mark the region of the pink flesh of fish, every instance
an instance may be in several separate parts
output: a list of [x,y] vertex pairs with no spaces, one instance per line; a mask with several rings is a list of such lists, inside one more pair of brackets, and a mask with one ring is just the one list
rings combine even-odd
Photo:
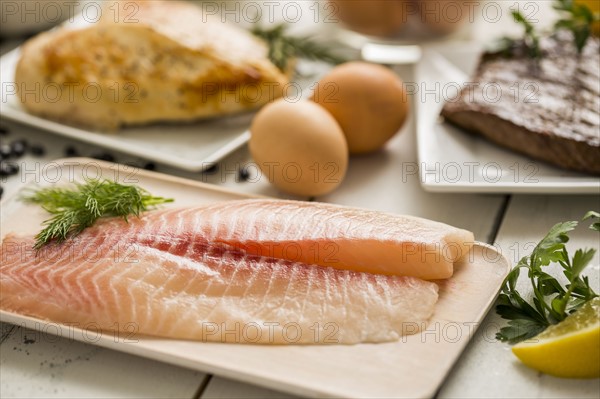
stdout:
[[[438,291],[436,284],[414,278],[366,274],[249,255],[237,250],[195,241],[193,235],[182,235],[169,249],[152,247],[151,241],[138,240],[144,233],[121,222],[113,221],[91,229],[65,244],[49,246],[36,256],[30,249],[33,243],[32,238],[7,236],[2,245],[2,265],[0,269],[0,307],[5,310],[80,327],[91,326],[105,330],[120,329],[128,333],[134,328],[136,333],[174,338],[208,341],[273,344],[306,344],[378,342],[397,340],[401,334],[418,332],[432,314]],[[145,223],[136,223],[135,227],[142,227]]]
[[[33,237],[8,236],[2,241],[0,275],[0,308],[52,321],[85,326],[90,323],[105,330],[120,329],[150,335],[203,341],[278,344],[354,343],[391,341],[422,329],[432,314],[438,295],[437,284],[406,276],[392,276],[340,269],[350,259],[357,270],[378,257],[397,258],[397,270],[413,270],[415,266],[403,266],[401,254],[377,253],[385,246],[387,251],[405,249],[402,239],[409,237],[412,243],[433,244],[435,240],[451,240],[461,236],[463,230],[425,220],[320,204],[272,200],[245,200],[200,207],[150,212],[128,223],[115,219],[106,219],[62,245],[51,244],[36,255],[32,250]],[[323,255],[326,244],[336,250]],[[383,260],[372,267],[383,271]],[[402,225],[411,231],[402,233]],[[312,252],[303,254],[308,247]]]
[[454,263],[470,251],[475,239],[471,232],[433,221],[409,216],[402,216],[329,204],[278,200],[243,200],[226,202],[185,210],[165,211],[164,217],[170,217],[170,212],[181,212],[180,224],[161,230],[167,241],[181,229],[194,232],[212,242],[220,242],[243,250],[250,254],[272,257],[348,270],[378,274],[411,276],[429,280],[444,279],[452,276]]

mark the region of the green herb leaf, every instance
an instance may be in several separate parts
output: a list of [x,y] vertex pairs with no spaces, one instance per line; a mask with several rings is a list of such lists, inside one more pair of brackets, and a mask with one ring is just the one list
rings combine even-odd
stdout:
[[565,248],[564,244],[569,241],[568,233],[576,228],[578,223],[575,220],[570,222],[559,223],[552,227],[548,233],[538,244],[532,253],[531,258],[531,266],[536,268],[536,270],[540,270],[539,267],[548,265],[553,262],[557,262],[564,259],[564,254],[563,249]]
[[88,180],[84,183],[77,183],[73,189],[61,188],[51,188],[41,189],[22,197],[25,202],[38,204],[54,216],[43,222],[44,229],[36,235],[35,249],[40,249],[51,241],[62,242],[71,237],[75,236],[94,224],[100,217],[122,217],[125,221],[129,215],[139,216],[143,212],[157,205],[172,202],[174,200],[161,197],[154,197],[140,187],[120,184],[116,182],[107,180]]
[[580,55],[591,34],[591,28],[593,23],[600,19],[584,4],[580,4],[576,3],[571,0],[556,0],[553,8],[563,14],[563,17],[554,24],[555,30],[564,29],[571,31],[573,35],[575,47]]
[[568,279],[572,281],[576,280],[595,255],[595,249],[588,249],[586,250],[578,249],[575,254],[573,258],[571,271],[571,275]]
[[252,33],[266,42],[269,48],[268,58],[281,70],[286,71],[289,60],[298,57],[326,62],[333,64],[339,64],[346,61],[343,58],[335,54],[329,48],[317,43],[312,37],[296,37],[288,34],[288,26],[284,24],[280,24],[270,28],[265,28],[258,26],[253,27]]
[[[556,224],[537,245],[530,255],[522,258],[506,278],[496,306],[496,312],[504,319],[509,320],[508,326],[501,328],[496,337],[500,340],[513,344],[535,336],[549,326],[563,320],[571,313],[593,298],[598,296],[590,287],[588,278],[580,275],[595,256],[596,249],[577,250],[571,259],[565,246],[569,239],[568,234],[575,229],[578,223],[573,221]],[[516,288],[521,269],[526,269],[533,291],[533,296],[530,302],[523,298]],[[551,264],[557,264],[562,267],[563,273],[568,280],[568,284],[564,286],[555,278],[542,269]],[[584,218],[600,218],[600,214],[596,212],[588,212]]]
[[523,26],[524,30],[524,44],[526,47],[531,58],[537,59],[541,57],[541,52],[539,44],[539,36],[535,28],[520,11],[513,10],[511,13],[515,21],[519,24]]
[[[583,220],[592,219],[598,219],[600,220],[600,213],[593,211],[589,211],[583,218]],[[594,222],[590,227],[590,229],[598,231],[600,231],[600,221]]]
[[[581,54],[591,34],[593,24],[600,19],[600,15],[596,15],[584,4],[575,3],[571,0],[555,0],[553,8],[559,12],[562,16],[554,25],[554,31],[563,30],[567,30],[571,32],[573,36],[573,42],[579,54]],[[520,25],[524,28],[524,36],[520,39],[515,39],[506,37],[502,38],[499,44],[502,53],[506,56],[512,55],[517,48],[525,48],[529,56],[534,59],[538,59],[543,55],[540,46],[540,35],[536,30],[533,24],[518,10],[513,10],[511,13],[516,23]]]
[[519,319],[509,320],[507,327],[502,327],[496,335],[497,339],[503,342],[507,342],[513,344],[529,339],[537,335],[546,329],[548,325],[540,324],[533,320]]

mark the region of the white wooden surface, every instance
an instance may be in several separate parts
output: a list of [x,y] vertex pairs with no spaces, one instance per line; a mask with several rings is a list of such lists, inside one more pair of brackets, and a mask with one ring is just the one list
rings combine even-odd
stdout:
[[[157,397],[174,398],[293,398],[288,395],[131,356],[63,339],[51,342],[19,327],[3,324],[0,328],[0,398],[67,397],[90,398]],[[420,188],[417,175],[407,175],[407,165],[415,162],[414,126],[410,124],[389,145],[385,151],[374,155],[352,159],[347,179],[337,192],[318,200],[423,216],[471,229],[480,241],[494,241],[515,260],[524,254],[526,244],[539,240],[551,225],[559,221],[579,219],[587,210],[600,208],[600,186],[598,196],[512,196],[505,210],[506,197],[498,195],[455,195],[426,193]],[[527,369],[516,361],[507,345],[492,340],[501,321],[491,312],[439,392],[440,397],[457,398],[472,397],[517,398],[596,398],[600,396],[600,380],[566,380],[545,376]],[[224,167],[214,175],[193,175],[159,167],[159,171],[232,187],[245,192],[276,196],[282,196],[264,181],[253,183],[236,182],[235,167],[249,159],[245,149],[224,160]],[[43,159],[24,158],[27,167],[34,168],[61,156],[67,141],[44,133],[17,126],[9,139],[21,135],[33,142],[44,142],[50,151]],[[472,36],[483,41],[504,32],[515,32],[506,9],[516,2],[499,2],[503,12],[502,18],[492,24],[477,21]],[[597,237],[581,228],[568,244],[574,248],[598,245]],[[1,181],[7,196],[19,186],[19,177]],[[597,255],[589,272],[594,273],[593,283],[598,284],[599,259]],[[545,23],[549,2],[541,0],[540,23]],[[77,145],[83,155],[91,155],[99,150],[83,145]],[[120,162],[138,161],[124,156],[118,156]],[[403,77],[410,77],[410,71],[399,70]],[[496,226],[501,221],[501,227],[496,238]],[[3,43],[3,50],[11,44]]]
[[[440,392],[439,398],[508,398],[512,397],[527,398],[598,398],[600,393],[600,379],[578,380],[561,379],[538,373],[522,365],[512,354],[508,345],[495,341],[494,336],[499,327],[505,324],[494,312],[490,312]],[[522,257],[527,255],[545,232],[558,222],[572,220],[580,220],[587,211],[600,208],[600,200],[598,196],[514,196],[507,211],[497,238],[496,243],[505,255],[515,263]],[[571,256],[576,248],[599,248],[598,233],[587,228],[590,221],[585,221],[572,234],[567,248],[572,248]],[[600,258],[597,254],[584,273],[590,277],[591,284],[597,293],[600,282]],[[529,282],[524,282],[519,289],[524,295],[531,293]],[[553,275],[557,276],[562,273],[555,269]]]
[[208,377],[201,373],[89,345],[18,327],[15,327],[11,334],[1,345],[0,370],[0,393],[3,398],[32,398],[36,397],[51,398],[79,398],[88,397],[105,398],[109,397],[130,398],[189,398],[194,396],[202,380]]

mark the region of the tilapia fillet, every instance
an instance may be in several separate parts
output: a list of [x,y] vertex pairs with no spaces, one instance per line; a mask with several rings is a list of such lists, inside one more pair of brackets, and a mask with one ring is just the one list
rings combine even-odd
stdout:
[[[452,277],[454,263],[469,252],[474,242],[473,233],[441,223],[415,217],[399,215],[322,203],[263,199],[224,202],[198,208],[167,211],[152,215],[153,223],[146,219],[148,233],[156,240],[165,239],[164,247],[172,244],[172,237],[180,235],[182,231],[190,232],[211,242],[220,242],[243,250],[250,254],[265,256],[342,269],[379,274],[411,276],[429,280]],[[178,220],[172,224],[170,220]]]
[[443,278],[452,275],[452,264],[472,246],[472,233],[449,226],[421,219],[324,204],[274,200],[242,200],[190,208],[149,212],[126,223],[119,219],[105,219],[64,244],[50,244],[36,254],[32,249],[34,238],[9,235],[2,242],[0,273],[0,307],[5,310],[84,327],[92,322],[94,328],[131,330],[132,324],[138,333],[166,337],[207,341],[286,344],[383,342],[398,339],[399,335],[418,332],[432,314],[437,298],[438,285],[414,277]]
[[2,244],[0,275],[0,309],[81,327],[108,330],[119,329],[142,334],[182,339],[223,342],[274,344],[299,344],[379,342],[397,340],[401,334],[418,332],[432,314],[438,295],[438,285],[415,278],[368,274],[246,254],[241,250],[207,242],[187,229],[172,237],[172,246],[165,248],[163,239],[152,241],[146,229],[160,218],[167,222],[176,224],[177,213],[147,214],[139,222],[128,225],[121,221],[110,221],[89,229],[76,238],[60,245],[52,244],[37,254],[31,250],[33,237],[7,236]]

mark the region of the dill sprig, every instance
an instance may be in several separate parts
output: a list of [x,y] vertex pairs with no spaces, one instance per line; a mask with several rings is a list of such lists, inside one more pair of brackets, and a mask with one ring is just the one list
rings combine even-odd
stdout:
[[[495,338],[512,344],[534,337],[548,327],[561,321],[588,301],[598,296],[591,287],[587,276],[581,274],[594,257],[595,249],[578,249],[571,258],[565,246],[569,239],[568,234],[578,226],[578,221],[570,221],[557,224],[551,228],[547,235],[539,242],[530,255],[521,259],[505,280],[495,311],[503,318],[509,320],[508,326],[501,328]],[[533,290],[533,296],[531,301],[526,301],[517,290],[516,285],[522,269],[526,270]],[[555,278],[544,271],[544,268],[551,264],[558,264],[562,269],[564,275],[569,282],[564,286]],[[587,213],[583,219],[600,219],[600,214],[592,211]],[[593,230],[600,231],[600,222],[596,221],[589,227]]]
[[288,26],[284,24],[279,24],[269,28],[265,28],[258,26],[254,26],[251,31],[256,36],[264,40],[267,44],[269,49],[268,56],[271,61],[276,66],[282,71],[286,71],[289,60],[298,57],[326,62],[333,64],[339,64],[345,61],[342,57],[333,54],[329,48],[316,42],[310,37],[296,37],[288,34]]
[[109,180],[92,179],[81,183],[76,183],[73,188],[47,188],[38,190],[21,198],[26,202],[37,204],[54,216],[43,222],[44,229],[36,235],[35,249],[40,249],[51,241],[62,242],[69,238],[77,235],[103,217],[122,217],[126,222],[131,215],[138,217],[143,212],[157,205],[172,202],[173,199],[153,196],[143,189],[137,186],[120,184]]

